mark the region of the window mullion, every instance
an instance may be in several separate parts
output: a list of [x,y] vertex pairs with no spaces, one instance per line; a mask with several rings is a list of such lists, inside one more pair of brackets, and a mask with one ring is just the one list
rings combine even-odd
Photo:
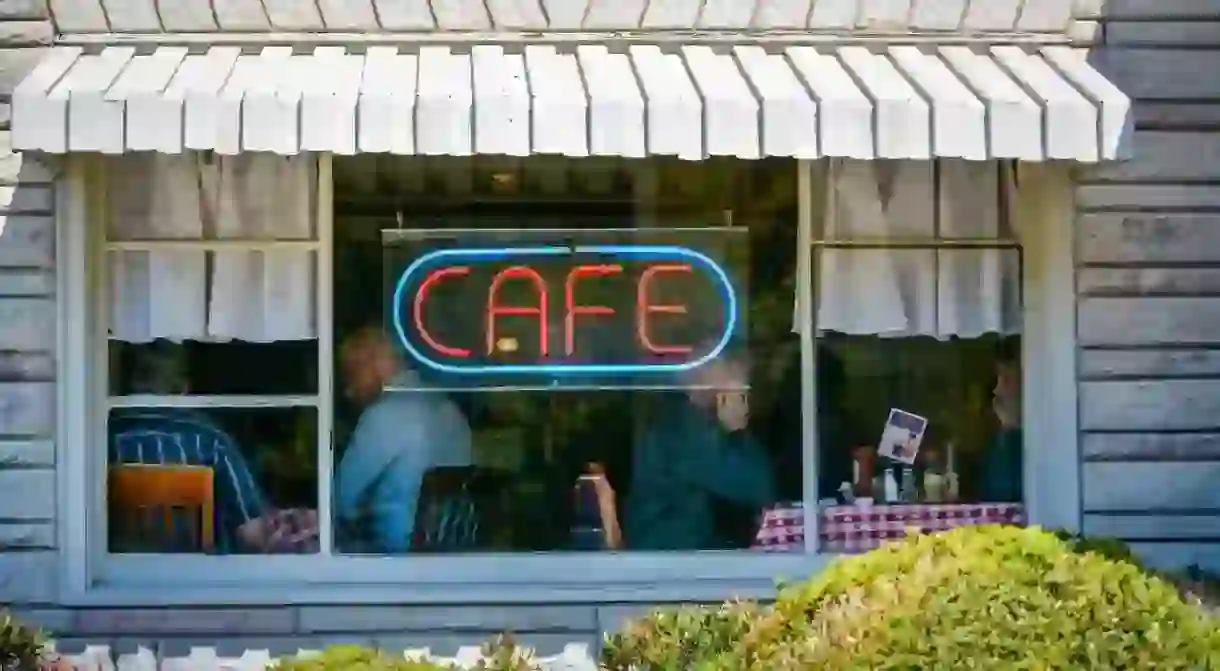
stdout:
[[319,154],[317,169],[317,223],[319,247],[315,261],[317,288],[317,305],[318,395],[317,437],[318,443],[317,457],[319,541],[321,554],[330,555],[333,551],[333,533],[332,508],[334,440],[333,434],[334,388],[333,251],[333,187],[332,158],[331,154]]
[[813,216],[812,161],[800,160],[797,165],[798,175],[798,218],[797,299],[798,311],[797,318],[800,329],[801,371],[801,400],[802,500],[804,523],[804,551],[807,555],[819,551],[818,460],[816,381],[816,333],[814,315],[814,271],[812,262],[813,248]]

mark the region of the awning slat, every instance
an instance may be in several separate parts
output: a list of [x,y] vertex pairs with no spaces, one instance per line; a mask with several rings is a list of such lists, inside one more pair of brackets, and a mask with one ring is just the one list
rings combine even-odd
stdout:
[[1131,100],[1087,62],[1087,50],[1058,46],[1042,48],[1042,54],[1060,74],[1077,86],[1101,111],[1101,121],[1099,145],[1102,160],[1111,160],[1123,157],[1129,153],[1129,142],[1133,128],[1133,116],[1131,112]]
[[423,47],[419,53],[418,96],[416,115],[416,150],[423,155],[441,155],[464,156],[473,154],[471,111],[473,103],[471,57],[465,54],[453,54],[448,47]]
[[240,54],[240,47],[213,47],[204,55],[189,55],[167,91],[167,98],[174,99],[181,97],[184,101],[183,144],[188,150],[208,150],[217,148],[221,125],[223,88],[235,67]]
[[347,155],[356,153],[356,111],[360,90],[361,75],[365,61],[361,56],[348,55],[343,47],[318,47],[311,58],[309,75],[303,83],[301,106],[301,151],[327,151]]
[[29,76],[14,88],[12,99],[12,110],[13,148],[20,150],[41,150],[59,153],[67,151],[67,113],[68,105],[66,97],[51,99],[48,94],[79,60],[83,51],[80,47],[56,47],[35,67]]
[[706,154],[714,156],[732,156],[748,159],[759,159],[759,105],[731,54],[717,53],[707,46],[687,46],[682,49],[685,60],[703,100]]
[[578,59],[587,85],[590,104],[589,115],[589,149],[591,154],[601,156],[642,157],[646,155],[646,119],[645,104],[628,57],[624,54],[611,54],[604,45],[583,45],[577,48]]
[[162,151],[170,154],[181,152],[182,114],[181,100],[168,99],[165,93],[188,53],[185,47],[167,47],[145,56],[136,56],[105,95],[108,100],[126,104],[125,124],[126,148],[136,151]]
[[123,101],[106,100],[106,92],[135,55],[134,47],[108,47],[99,55],[82,57],[77,64],[51,92],[50,97],[68,99],[68,144],[74,149],[107,153],[122,153],[124,144],[123,132],[124,126]]
[[481,45],[472,49],[475,153],[517,156],[530,155],[530,103],[523,56],[519,54],[506,54],[501,46]]
[[1041,122],[1041,110],[1003,70],[994,60],[979,54],[964,46],[948,46],[940,49],[941,56],[983,102],[988,110],[987,126],[989,154],[994,157],[1030,160],[1043,159],[1043,136]]
[[769,156],[787,156],[807,159],[818,158],[817,131],[818,108],[782,55],[767,53],[761,46],[742,45],[735,47],[734,52],[743,70],[761,99],[762,118],[761,123],[762,154]]
[[927,103],[898,72],[891,61],[884,56],[874,54],[864,47],[852,46],[840,49],[838,53],[844,64],[860,82],[876,105],[876,149],[878,158],[909,159],[930,158],[930,111]]
[[216,107],[216,122],[215,147],[202,147],[203,149],[213,149],[219,153],[227,155],[235,155],[243,150],[242,141],[250,135],[243,132],[242,126],[243,118],[242,107],[246,90],[255,84],[264,74],[264,66],[259,55],[241,55],[237,59],[230,74],[219,95],[219,103]]
[[660,155],[675,155],[686,160],[699,160],[704,159],[702,137],[702,103],[679,55],[663,53],[659,47],[648,45],[630,46],[631,60],[640,79],[646,100],[648,152]]
[[300,108],[304,79],[313,75],[306,68],[312,64],[307,57],[293,58],[291,47],[273,46],[264,48],[255,68],[258,73],[245,90],[242,113],[243,147],[249,151],[266,151],[286,155],[297,154],[300,144]]
[[532,111],[533,152],[544,154],[556,154],[577,157],[588,156],[588,122],[586,98],[575,53],[559,54],[552,46],[528,46],[525,51],[525,61],[530,87]]
[[359,147],[361,152],[388,153],[407,155],[415,153],[415,130],[418,60],[417,55],[399,54],[395,47],[371,47],[366,54],[361,82],[357,117],[358,125]]
[[943,62],[936,58],[925,54],[914,46],[899,46],[890,49],[890,54],[896,64],[931,100],[933,153],[938,156],[981,160],[987,157],[986,143],[985,110],[983,105],[948,69]]
[[818,101],[820,126],[818,130],[821,143],[821,153],[826,156],[866,159],[874,158],[873,104],[856,85],[839,60],[832,55],[823,54],[810,47],[792,47],[787,50],[788,56]]
[[[1034,96],[1045,110],[1044,123],[1045,150],[1049,159],[1069,159],[1092,162],[1098,160],[1097,131],[1098,118],[1096,108],[1039,57],[1031,55],[1016,46],[992,47],[991,52],[1010,74]],[[1082,129],[1091,129],[1092,133],[1082,133]]]
[[[250,150],[290,156],[301,151],[438,155],[676,156],[689,161],[722,155],[754,160],[763,156],[919,159],[937,158],[1100,161],[1120,158],[1131,129],[1131,100],[1088,64],[1082,51],[1048,45],[1033,53],[1014,46],[890,46],[880,51],[858,45],[788,46],[780,53],[765,44],[577,45],[573,52],[554,44],[507,45],[489,42],[463,49],[449,46],[322,46],[301,54],[286,46],[268,46],[258,54],[241,54],[238,47],[213,47],[205,54],[187,54],[182,47],[163,47],[138,55],[126,45],[84,55],[80,49],[54,49],[13,92],[13,144],[23,150],[98,152],[212,150],[228,155]],[[775,11],[797,11],[800,1],[770,6]]]

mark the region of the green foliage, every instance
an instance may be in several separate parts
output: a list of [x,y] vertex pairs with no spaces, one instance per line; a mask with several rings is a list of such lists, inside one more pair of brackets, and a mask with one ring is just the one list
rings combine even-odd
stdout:
[[1081,553],[1093,553],[1105,558],[1115,561],[1124,561],[1140,568],[1145,568],[1142,562],[1134,553],[1128,545],[1120,539],[1104,537],[1089,537],[1077,535],[1063,530],[1059,530],[1054,533],[1059,539],[1064,541],[1075,551]]
[[655,611],[648,617],[630,623],[624,632],[608,636],[603,647],[602,662],[604,667],[611,670],[646,669],[702,669],[700,663],[728,652],[739,645],[766,611],[755,604],[732,602],[716,608],[699,606]]
[[280,660],[273,668],[283,671],[440,671],[452,668],[429,661],[407,659],[400,653],[396,655],[355,645],[338,645],[327,648],[322,654],[311,657],[294,657]]
[[0,669],[5,671],[16,670],[37,669],[44,661],[44,638],[40,631],[17,622],[7,611],[0,611]]
[[1125,561],[1115,561],[1093,551],[1079,552],[1053,534],[1036,529],[992,526],[963,528],[940,534],[914,536],[860,556],[843,558],[805,583],[784,586],[772,607],[745,610],[727,625],[710,609],[694,609],[650,617],[619,638],[604,661],[608,669],[785,671],[800,669],[919,671],[925,669],[1066,669],[1123,670],[1220,669],[1220,626],[1208,613],[1183,599],[1174,586]]
[[[282,671],[444,671],[454,669],[453,666],[426,659],[408,659],[401,653],[395,654],[354,645],[339,645],[327,648],[321,655],[310,657],[294,657],[281,660],[272,668]],[[532,653],[519,647],[509,635],[498,637],[483,647],[484,660],[474,667],[480,671],[537,671]]]

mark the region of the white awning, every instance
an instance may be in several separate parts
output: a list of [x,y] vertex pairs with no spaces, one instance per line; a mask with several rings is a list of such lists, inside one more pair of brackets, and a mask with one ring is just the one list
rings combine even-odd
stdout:
[[776,52],[759,45],[666,47],[636,44],[616,52],[603,45],[506,47],[487,43],[461,51],[447,46],[371,47],[359,54],[333,45],[302,54],[276,45],[251,54],[220,45],[200,54],[169,46],[141,55],[132,47],[111,47],[92,55],[73,47],[56,48],[14,91],[12,117],[13,147],[54,153],[210,150],[226,154],[257,150],[287,155],[307,151],[448,155],[676,156],[694,161],[709,156],[818,158],[824,156],[868,158],[1062,159],[1089,162],[1118,158],[1130,131],[1130,100],[1086,62],[1084,52],[1060,45],[1030,51],[1014,46],[921,48],[897,45],[886,48],[788,46]]

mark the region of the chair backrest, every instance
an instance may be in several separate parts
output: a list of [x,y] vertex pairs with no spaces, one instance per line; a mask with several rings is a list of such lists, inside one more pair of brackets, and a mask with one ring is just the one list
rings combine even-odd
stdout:
[[176,552],[206,552],[214,549],[214,472],[208,466],[123,464],[110,467],[108,486],[112,551]]
[[507,479],[503,472],[472,466],[462,467],[437,467],[426,471],[421,485],[411,545],[415,552],[439,552],[470,551],[490,548],[493,543],[493,536],[502,526],[503,503],[501,499],[506,489]]

